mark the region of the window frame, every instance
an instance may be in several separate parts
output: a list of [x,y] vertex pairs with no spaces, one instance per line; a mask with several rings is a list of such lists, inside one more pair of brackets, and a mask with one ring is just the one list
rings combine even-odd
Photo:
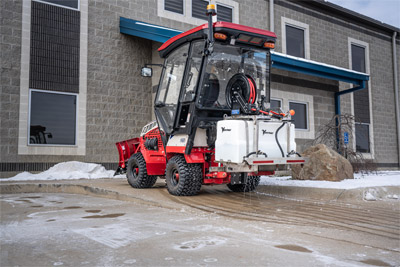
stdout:
[[283,54],[287,54],[287,45],[286,30],[286,26],[289,26],[300,29],[304,31],[304,59],[310,59],[310,47],[309,26],[308,24],[293,20],[285,17],[281,17],[281,22],[282,42],[282,52]]
[[283,99],[279,98],[272,97],[271,96],[270,101],[274,100],[272,101],[276,101],[280,102],[280,107],[282,110],[283,104]]
[[66,6],[53,3],[45,1],[39,0],[31,0],[33,1],[42,3],[55,6],[69,9],[77,11],[80,11],[80,6],[81,0],[77,0],[78,4],[78,8],[74,8]]
[[[371,76],[368,82],[367,80],[368,85],[369,107],[370,118],[369,129],[369,139],[370,151],[369,153],[361,152],[364,158],[369,159],[374,159],[375,157],[374,141],[373,122],[372,101]],[[349,37],[348,38],[348,51],[349,69],[352,69],[352,45],[353,45],[365,48],[365,66],[366,74],[370,74],[370,64],[369,47],[369,43]],[[355,117],[354,102],[354,93],[350,93],[351,111],[351,115]],[[354,134],[353,139],[352,146],[354,151],[356,151],[356,135],[355,124],[358,122],[355,122],[352,127],[352,130]]]
[[282,110],[285,111],[289,110],[289,101],[294,102],[299,102],[304,103],[304,102],[308,104],[307,108],[308,124],[309,130],[295,129],[296,135],[296,139],[314,140],[316,131],[315,130],[315,125],[314,102],[314,96],[311,94],[292,92],[280,90],[276,88],[271,87],[271,99],[282,99]]
[[[207,20],[196,18],[192,16],[192,0],[184,0],[184,14],[177,13],[165,10],[165,0],[157,0],[157,16],[168,19],[185,23],[198,26],[207,22]],[[218,0],[215,4],[216,4],[232,8],[232,22],[239,24],[239,2],[232,0]],[[215,16],[212,18],[215,19]]]
[[230,5],[218,2],[216,2],[216,6],[217,18],[218,16],[218,5],[223,7],[231,9],[232,15],[232,21],[231,21],[233,24],[234,20],[234,7]]
[[305,105],[306,109],[305,108],[306,113],[305,118],[306,116],[306,127],[308,128],[295,128],[295,130],[300,131],[304,131],[306,132],[310,130],[310,126],[309,109],[309,104],[310,103],[301,101],[293,100],[288,99],[288,106],[290,110],[290,103],[301,104]]
[[181,13],[179,13],[168,10],[165,9],[165,0],[162,0],[162,7],[164,12],[168,12],[172,14],[174,14],[180,16],[184,16],[185,18],[186,14],[186,1],[188,0],[182,0],[183,2],[183,7],[182,5],[183,11],[182,15]]
[[[63,92],[46,90],[34,89],[30,88],[29,91],[28,114],[27,145],[29,147],[34,147],[38,146],[43,147],[77,147],[78,145],[78,123],[79,113],[78,115],[79,109],[78,107],[79,103],[79,94],[75,93]],[[30,136],[31,120],[32,92],[48,93],[53,94],[67,95],[71,95],[76,97],[75,112],[75,137],[74,135],[75,142],[73,145],[61,144],[30,144]]]

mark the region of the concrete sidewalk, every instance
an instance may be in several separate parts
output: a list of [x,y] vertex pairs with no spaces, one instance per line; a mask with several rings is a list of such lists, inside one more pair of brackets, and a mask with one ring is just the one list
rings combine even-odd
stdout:
[[[91,179],[69,180],[33,181],[0,181],[0,194],[25,193],[67,193],[80,194],[103,197],[112,199],[133,201],[143,203],[151,204],[157,206],[163,206],[157,200],[157,195],[161,191],[165,193],[166,189],[164,180],[159,179],[154,187],[150,189],[135,189],[130,186],[125,179]],[[323,201],[355,201],[395,199],[400,196],[400,186],[387,186],[350,189],[334,189],[316,188],[285,186],[268,186],[260,185],[253,194],[261,194],[281,198]],[[217,186],[203,186],[202,191],[212,189],[225,190],[229,191],[225,185],[219,185]]]

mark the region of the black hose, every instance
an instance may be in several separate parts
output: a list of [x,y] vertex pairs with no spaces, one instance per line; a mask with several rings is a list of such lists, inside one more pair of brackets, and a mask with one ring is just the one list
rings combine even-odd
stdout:
[[246,158],[247,158],[252,155],[254,154],[258,155],[256,154],[261,154],[265,156],[267,159],[268,155],[266,153],[262,152],[252,152],[248,154],[247,153]]
[[278,146],[281,152],[283,158],[284,157],[285,157],[283,150],[278,140],[278,133],[280,130],[285,124],[285,121],[277,130],[275,134],[275,139]]

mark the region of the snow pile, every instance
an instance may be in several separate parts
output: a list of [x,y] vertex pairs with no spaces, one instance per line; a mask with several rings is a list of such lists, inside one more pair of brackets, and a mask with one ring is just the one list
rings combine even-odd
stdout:
[[260,185],[288,186],[301,187],[325,188],[340,189],[349,189],[370,187],[383,186],[400,186],[400,171],[380,171],[376,174],[354,174],[354,179],[346,179],[339,182],[322,181],[302,180],[291,180],[291,176],[275,177],[269,177],[265,176],[261,177]]
[[76,179],[88,179],[111,178],[123,178],[126,176],[122,175],[113,176],[115,171],[110,170],[106,170],[105,167],[99,164],[78,162],[79,161],[71,161],[59,163],[45,171],[37,174],[33,174],[28,172],[23,172],[13,177],[6,179],[1,180],[14,181],[41,180],[53,180]]

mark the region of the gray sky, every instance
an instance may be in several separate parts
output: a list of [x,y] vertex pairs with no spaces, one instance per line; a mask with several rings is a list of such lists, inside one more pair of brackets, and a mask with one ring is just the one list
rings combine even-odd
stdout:
[[329,0],[327,1],[351,10],[356,12],[370,17],[377,20],[396,27],[400,29],[400,0]]

